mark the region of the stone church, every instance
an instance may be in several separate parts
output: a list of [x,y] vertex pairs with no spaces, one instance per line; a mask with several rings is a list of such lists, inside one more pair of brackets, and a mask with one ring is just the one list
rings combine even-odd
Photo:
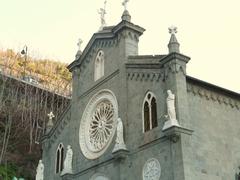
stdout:
[[121,22],[114,26],[104,26],[104,19],[100,30],[94,34],[83,51],[79,50],[74,61],[68,67],[73,77],[73,89],[71,105],[63,112],[61,117],[52,122],[53,114],[49,114],[49,120],[46,132],[42,138],[43,153],[37,169],[36,179],[47,180],[171,180],[233,180],[238,179],[240,163],[240,94],[228,90],[186,75],[186,68],[190,58],[180,53],[179,46],[176,36],[176,27],[169,28],[170,38],[168,46],[169,52],[162,55],[138,55],[138,42],[145,29],[131,22],[131,16],[125,8]]

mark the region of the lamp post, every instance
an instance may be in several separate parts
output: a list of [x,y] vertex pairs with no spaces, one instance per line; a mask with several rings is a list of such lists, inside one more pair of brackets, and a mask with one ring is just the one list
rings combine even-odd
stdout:
[[21,53],[23,56],[24,54],[24,60],[25,58],[24,63],[24,71],[23,76],[25,79],[26,71],[26,65],[27,59],[28,47],[25,45],[22,50]]

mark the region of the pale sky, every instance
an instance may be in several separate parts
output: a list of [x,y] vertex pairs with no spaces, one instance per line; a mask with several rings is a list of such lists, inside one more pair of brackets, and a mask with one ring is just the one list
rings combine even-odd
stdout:
[[[167,46],[170,36],[168,33],[168,27],[175,24],[178,28],[177,38],[180,44],[180,50],[183,54],[191,57],[191,61],[188,63],[187,70],[188,75],[240,93],[240,11],[240,0],[129,0],[128,9],[132,17],[132,22],[146,29],[139,42],[139,55],[166,54],[168,51]],[[19,52],[25,44],[29,47],[31,54],[38,57],[45,57],[59,60],[69,63],[73,61],[77,50],[77,41],[79,37],[84,41],[83,48],[89,41],[93,33],[97,32],[100,26],[100,17],[96,11],[103,6],[104,0],[4,0],[0,0],[0,49],[12,48]],[[107,25],[114,25],[119,24],[123,10],[123,8],[121,4],[122,0],[107,0],[107,13],[106,17]]]

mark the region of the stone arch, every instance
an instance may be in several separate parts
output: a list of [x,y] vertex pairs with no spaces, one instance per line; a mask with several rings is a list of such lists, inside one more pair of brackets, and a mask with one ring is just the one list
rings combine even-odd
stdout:
[[99,79],[103,76],[104,76],[104,63],[105,59],[104,56],[104,52],[101,50],[99,50],[95,59],[94,64],[94,81],[98,80]]
[[143,99],[142,112],[143,130],[143,132],[146,132],[158,126],[157,117],[157,106],[156,97],[154,93],[150,91],[148,91],[145,96],[144,101]]
[[59,173],[63,170],[64,154],[64,147],[63,143],[60,143],[57,148],[55,158],[55,173]]

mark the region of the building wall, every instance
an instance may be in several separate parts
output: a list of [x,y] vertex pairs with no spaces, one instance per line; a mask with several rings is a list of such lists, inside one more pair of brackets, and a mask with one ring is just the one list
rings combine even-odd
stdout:
[[192,84],[188,84],[188,96],[189,110],[192,127],[194,132],[191,138],[191,146],[193,154],[193,157],[191,165],[192,175],[192,179],[197,180],[203,180],[207,179],[216,180],[220,179],[225,180],[235,179],[235,175],[239,172],[238,168],[240,164],[240,119],[239,98],[224,94],[216,91]]

